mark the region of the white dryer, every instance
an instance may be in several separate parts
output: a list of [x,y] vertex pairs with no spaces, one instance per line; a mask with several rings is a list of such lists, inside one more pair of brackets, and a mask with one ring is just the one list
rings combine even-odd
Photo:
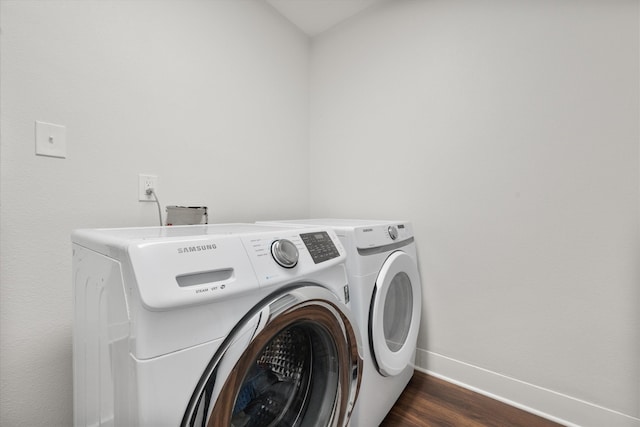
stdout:
[[344,249],[335,232],[328,228],[298,229],[250,224],[83,230],[73,232],[73,277],[75,305],[73,338],[74,426],[315,426],[347,426],[358,393],[362,369],[361,336],[350,313]]
[[404,221],[351,220],[338,219],[312,219],[308,220],[276,221],[280,225],[317,226],[330,227],[335,230],[346,250],[352,307],[363,336],[365,361],[361,392],[350,424],[355,427],[366,427],[377,426],[385,417],[399,397],[413,375],[418,333],[421,315],[422,289],[417,264],[416,247],[411,223]]

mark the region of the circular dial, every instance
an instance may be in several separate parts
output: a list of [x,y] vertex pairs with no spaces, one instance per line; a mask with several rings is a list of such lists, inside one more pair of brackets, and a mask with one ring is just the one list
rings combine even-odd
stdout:
[[297,248],[294,243],[289,240],[285,239],[281,239],[273,242],[271,247],[271,251],[273,259],[281,266],[287,268],[293,268],[297,264],[299,257],[299,253]]
[[392,240],[396,240],[398,236],[398,232],[396,227],[394,226],[389,226],[388,228],[388,232],[390,237]]

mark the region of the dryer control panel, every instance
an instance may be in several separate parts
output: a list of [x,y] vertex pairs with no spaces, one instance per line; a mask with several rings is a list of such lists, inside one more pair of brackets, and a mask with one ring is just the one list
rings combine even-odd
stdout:
[[411,223],[405,222],[400,222],[396,223],[388,223],[376,225],[357,226],[354,230],[355,235],[356,247],[360,249],[380,247],[398,242],[404,241],[413,237],[413,232]]

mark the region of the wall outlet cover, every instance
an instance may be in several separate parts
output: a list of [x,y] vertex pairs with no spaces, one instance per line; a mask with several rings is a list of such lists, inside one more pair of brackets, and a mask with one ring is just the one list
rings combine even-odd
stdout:
[[158,175],[143,174],[139,174],[139,181],[138,185],[139,201],[155,201],[154,195],[150,194],[146,194],[148,189],[152,189],[157,192],[158,190]]

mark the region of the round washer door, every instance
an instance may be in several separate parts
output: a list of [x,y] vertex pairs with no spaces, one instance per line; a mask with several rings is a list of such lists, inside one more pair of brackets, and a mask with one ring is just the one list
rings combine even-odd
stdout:
[[404,252],[396,251],[389,256],[383,265],[377,277],[370,312],[370,344],[374,360],[380,373],[385,376],[392,376],[400,374],[406,367],[412,363],[415,352],[421,312],[421,283],[416,264],[412,258]]
[[349,313],[343,310],[337,297],[326,289],[309,284],[273,295],[259,304],[234,328],[206,368],[191,398],[183,419],[182,426],[215,427],[241,426],[246,427],[276,426],[281,427],[342,427],[347,425],[358,393],[361,378],[362,362],[359,335]]

